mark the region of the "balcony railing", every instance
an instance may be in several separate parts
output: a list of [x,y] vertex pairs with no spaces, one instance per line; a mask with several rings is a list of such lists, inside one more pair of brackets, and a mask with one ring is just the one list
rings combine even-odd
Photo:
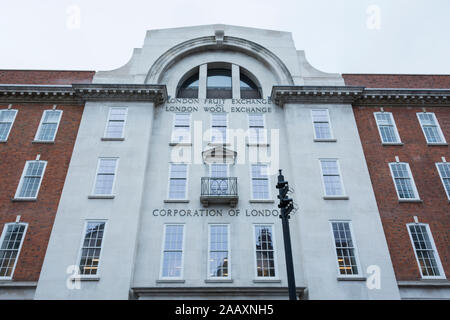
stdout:
[[201,195],[200,200],[204,206],[215,203],[216,204],[230,204],[231,207],[234,207],[238,203],[237,181],[236,177],[223,177],[218,178],[206,177],[201,177]]

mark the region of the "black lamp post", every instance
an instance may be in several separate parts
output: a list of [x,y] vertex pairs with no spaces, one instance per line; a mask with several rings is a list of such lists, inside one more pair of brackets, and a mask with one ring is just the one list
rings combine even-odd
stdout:
[[284,180],[284,176],[282,174],[282,169],[279,170],[278,181],[276,187],[279,191],[278,200],[279,198],[280,202],[278,206],[281,210],[280,217],[282,221],[284,243],[286,263],[287,273],[289,292],[289,300],[297,300],[295,280],[290,236],[289,223],[290,214],[294,207],[293,204],[293,199],[289,198],[287,194],[289,190],[288,182]]

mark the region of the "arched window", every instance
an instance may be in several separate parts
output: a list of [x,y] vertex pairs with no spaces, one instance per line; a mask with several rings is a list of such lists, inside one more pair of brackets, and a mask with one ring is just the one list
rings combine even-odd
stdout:
[[178,89],[177,94],[177,98],[198,98],[199,84],[199,74],[198,69],[194,74],[187,78]]
[[[176,91],[176,98],[206,99],[230,99],[239,97],[242,99],[261,99],[263,95],[259,81],[253,75],[251,72],[240,66],[225,62],[211,62],[200,66],[193,68],[184,75],[179,81]],[[236,83],[240,83],[239,87]]]
[[207,98],[213,98],[232,99],[232,75],[230,69],[215,68],[213,69],[208,69],[207,78]]
[[247,76],[243,73],[241,71],[240,76],[240,91],[241,99],[261,99],[261,96],[260,91],[256,84]]

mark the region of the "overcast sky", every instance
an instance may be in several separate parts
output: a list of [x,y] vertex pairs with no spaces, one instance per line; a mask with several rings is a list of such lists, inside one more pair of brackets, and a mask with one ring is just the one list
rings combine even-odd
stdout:
[[450,74],[450,0],[237,0],[4,0],[0,0],[0,69],[25,69],[108,70],[120,67],[129,60],[133,48],[142,46],[146,30],[219,23],[292,32],[297,49],[305,50],[308,59],[314,67],[327,72],[350,73],[409,73]]

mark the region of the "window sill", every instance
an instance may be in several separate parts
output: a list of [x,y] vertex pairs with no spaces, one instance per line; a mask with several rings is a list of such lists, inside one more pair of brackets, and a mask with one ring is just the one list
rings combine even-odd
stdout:
[[0,140],[0,143],[7,143],[7,140]]
[[400,142],[396,143],[382,143],[383,146],[403,146],[404,144]]
[[337,279],[339,281],[366,281],[367,279],[366,277],[362,276],[338,276]]
[[158,279],[160,280],[156,280],[156,282],[157,284],[162,283],[162,284],[165,283],[185,283],[185,280],[181,279]]
[[115,195],[90,195],[89,194],[88,199],[114,199],[115,197]]
[[423,200],[419,199],[399,199],[399,201],[398,199],[399,203],[423,203]]
[[337,139],[314,139],[314,142],[337,142]]
[[275,201],[271,199],[252,199],[248,201],[251,203],[274,203]]
[[16,202],[33,202],[37,201],[37,198],[12,198],[11,201]]
[[34,140],[33,139],[32,144],[55,144],[55,143],[54,139],[53,141],[46,141]]
[[253,283],[281,283],[281,280],[279,279],[255,279],[254,278]]
[[185,199],[168,199],[164,200],[164,203],[189,203],[189,200]]
[[227,142],[209,142],[208,145],[213,146],[231,146],[231,143]]
[[270,145],[269,143],[265,142],[261,143],[247,143],[247,146],[252,147],[269,147]]
[[349,200],[349,197],[347,196],[323,196],[323,199],[326,200]]
[[190,142],[169,142],[169,146],[192,146],[192,143]]
[[442,277],[443,278],[427,279],[408,281],[398,281],[397,283],[399,287],[450,287],[450,281],[446,280],[446,278]]
[[76,280],[83,281],[99,281],[100,279],[100,277],[93,277],[79,276],[75,276],[70,280],[74,281],[78,281]]
[[231,279],[205,279],[204,283],[233,283],[233,280]]
[[120,138],[113,138],[103,137],[102,136],[101,141],[124,141],[125,139],[124,137]]
[[448,146],[448,143],[444,143],[446,142],[442,143],[427,143],[428,146]]

